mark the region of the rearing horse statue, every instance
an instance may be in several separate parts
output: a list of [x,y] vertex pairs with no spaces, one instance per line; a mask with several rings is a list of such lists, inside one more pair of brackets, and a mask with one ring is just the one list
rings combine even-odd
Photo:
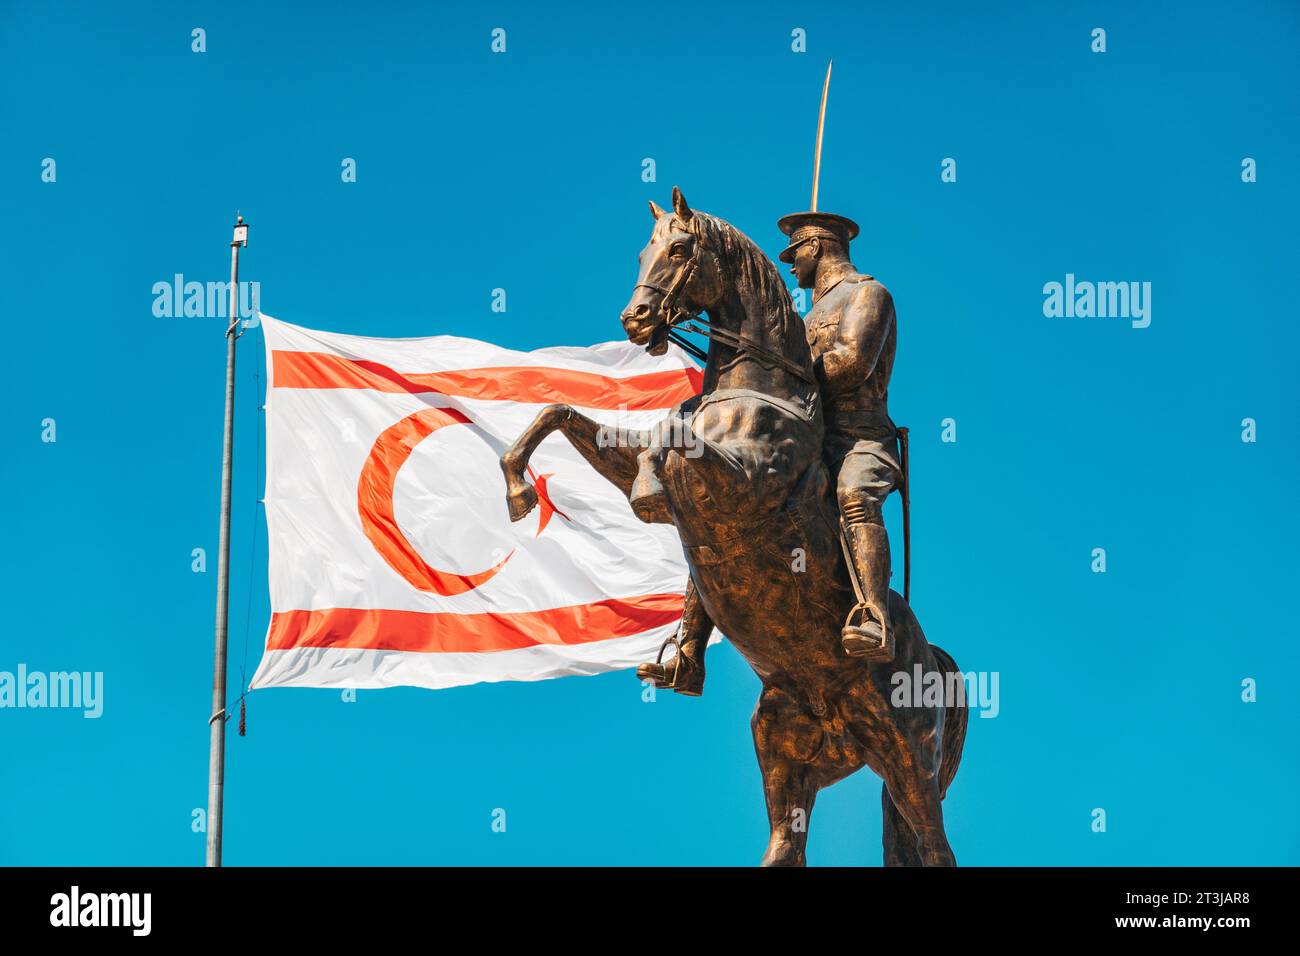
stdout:
[[[640,255],[640,274],[622,321],[629,340],[661,355],[683,321],[703,324],[710,340],[701,395],[679,406],[659,426],[616,447],[602,440],[601,425],[565,405],[548,405],[502,458],[511,520],[523,518],[538,501],[525,475],[530,455],[545,437],[558,429],[594,468],[627,495],[640,520],[675,524],[691,569],[686,606],[696,599],[763,682],[751,725],[772,829],[763,865],[804,865],[808,818],[818,791],[867,765],[882,778],[885,865],[956,865],[943,825],[941,802],[959,764],[968,719],[962,676],[951,656],[927,642],[911,609],[897,592],[891,592],[889,612],[895,637],[894,660],[883,664],[844,654],[840,628],[855,598],[838,531],[838,509],[821,454],[824,421],[804,325],[775,266],[750,239],[723,220],[691,209],[675,187],[672,213],[650,204],[656,220],[650,240]],[[922,703],[921,692],[897,692],[924,675],[951,691]]]

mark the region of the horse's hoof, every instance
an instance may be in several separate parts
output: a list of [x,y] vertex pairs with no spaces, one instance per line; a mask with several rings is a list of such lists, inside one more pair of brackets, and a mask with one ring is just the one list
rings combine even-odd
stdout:
[[672,523],[672,518],[665,501],[657,498],[635,500],[631,502],[632,509],[637,518],[644,523]]
[[672,519],[669,511],[666,492],[658,479],[648,475],[643,468],[634,480],[629,496],[629,503],[634,513],[643,523],[671,523]]
[[846,625],[842,630],[842,647],[848,656],[863,659],[872,663],[886,663],[894,660],[893,642],[877,622],[868,620],[861,625]]
[[769,847],[759,865],[764,868],[791,867],[800,868],[807,866],[805,854],[794,847],[792,843],[781,841],[777,845]]
[[511,522],[517,522],[529,514],[538,503],[538,494],[532,485],[525,484],[520,491],[507,494],[507,503]]

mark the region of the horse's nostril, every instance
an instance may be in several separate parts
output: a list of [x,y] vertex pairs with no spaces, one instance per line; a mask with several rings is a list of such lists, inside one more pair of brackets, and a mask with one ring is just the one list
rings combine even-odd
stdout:
[[651,310],[649,305],[643,303],[635,306],[631,306],[625,310],[621,317],[623,323],[643,322],[649,318]]

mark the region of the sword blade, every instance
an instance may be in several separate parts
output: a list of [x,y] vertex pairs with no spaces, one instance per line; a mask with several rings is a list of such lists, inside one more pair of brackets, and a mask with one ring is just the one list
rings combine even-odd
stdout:
[[817,212],[817,207],[820,167],[824,127],[824,123],[831,73],[832,61],[828,61],[828,67],[823,88],[820,107],[815,148],[814,171],[810,211]]

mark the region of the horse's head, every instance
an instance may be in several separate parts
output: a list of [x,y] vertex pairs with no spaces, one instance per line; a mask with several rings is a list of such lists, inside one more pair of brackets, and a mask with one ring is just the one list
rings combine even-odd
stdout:
[[655,221],[650,240],[639,255],[640,269],[631,299],[620,318],[630,341],[647,347],[651,354],[661,355],[667,350],[669,330],[674,323],[711,308],[722,295],[723,287],[720,264],[715,251],[706,247],[698,218],[687,204],[679,188],[673,187],[673,212],[661,209],[652,200],[649,205]]

